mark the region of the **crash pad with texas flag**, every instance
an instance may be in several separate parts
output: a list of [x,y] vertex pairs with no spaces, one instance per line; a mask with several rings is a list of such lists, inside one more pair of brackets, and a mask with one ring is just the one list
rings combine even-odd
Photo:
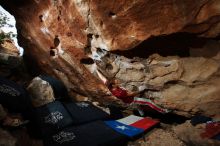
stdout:
[[128,136],[129,137],[134,137],[144,132],[154,126],[158,124],[160,122],[157,120],[155,120],[148,118],[141,117],[133,115],[130,115],[130,116],[117,120],[105,121],[106,124],[110,127],[116,131],[120,133]]

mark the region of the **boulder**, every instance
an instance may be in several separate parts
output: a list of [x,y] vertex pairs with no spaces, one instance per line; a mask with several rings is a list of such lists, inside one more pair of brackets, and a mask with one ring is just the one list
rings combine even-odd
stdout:
[[54,93],[52,88],[51,85],[47,82],[38,77],[35,77],[31,82],[27,88],[28,91],[30,95],[32,104],[35,107],[39,107],[49,103],[55,101]]
[[[185,0],[180,2],[170,0],[166,1],[157,1],[159,2],[141,0],[133,1],[117,0],[119,1],[102,1],[98,0],[88,1],[83,0],[77,1],[33,1],[29,0],[27,1],[21,0],[18,2],[14,0],[0,2],[9,12],[15,16],[19,30],[18,34],[21,44],[25,49],[25,54],[35,62],[42,71],[58,76],[56,71],[60,71],[66,77],[68,77],[70,83],[73,85],[71,90],[77,91],[84,95],[89,95],[97,98],[98,96],[109,97],[107,88],[81,65],[79,60],[85,57],[85,52],[91,52],[91,49],[98,48],[109,50],[123,50],[130,49],[152,36],[157,36],[179,32],[191,32],[202,35],[206,37],[218,36],[219,32],[218,26],[219,22],[219,11],[218,7],[220,4],[218,0],[211,1],[209,0],[198,0],[193,3],[189,0]],[[61,57],[54,59],[50,57],[49,49],[54,47],[53,43],[55,36],[59,36],[60,44],[63,51],[70,56],[74,64],[68,60]],[[216,27],[209,27],[214,25]],[[59,76],[62,80],[64,79]]]
[[205,124],[201,124],[194,126],[191,125],[190,121],[186,121],[185,123],[175,126],[173,126],[171,131],[182,141],[187,145],[196,145],[205,146],[209,145],[214,146],[218,146],[220,143],[218,140],[210,139],[205,139],[201,138],[200,134],[204,132],[205,130]]
[[[159,55],[155,54],[146,59],[139,60],[135,59],[130,59],[114,55],[107,55],[101,58],[102,62],[98,63],[97,66],[98,70],[100,70],[106,78],[111,81],[113,79],[119,80],[118,86],[125,88],[127,91],[132,92],[140,93],[145,92],[143,97],[152,99],[157,104],[168,109],[170,109],[174,112],[181,115],[188,116],[201,113],[208,116],[219,115],[220,111],[219,93],[220,93],[219,82],[220,84],[219,71],[219,59],[215,58],[193,57],[188,57],[182,58],[175,56],[163,57]],[[111,64],[112,68],[108,69]]]
[[7,54],[13,56],[19,56],[20,54],[18,49],[15,45],[13,41],[14,40],[8,39],[4,39],[2,43],[0,43],[0,53],[3,54]]

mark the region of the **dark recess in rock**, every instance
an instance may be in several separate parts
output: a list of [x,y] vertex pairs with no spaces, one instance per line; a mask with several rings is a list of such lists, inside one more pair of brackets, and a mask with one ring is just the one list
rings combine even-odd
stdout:
[[128,58],[138,57],[143,58],[147,58],[151,55],[155,53],[159,54],[162,56],[174,56],[176,55],[182,57],[188,57],[189,55],[189,49],[192,47],[199,48],[203,46],[206,42],[207,41],[211,39],[209,38],[198,37],[196,34],[184,33],[174,33],[176,34],[166,35],[162,36],[152,37],[144,41],[137,46],[130,50],[122,51],[113,51],[111,52],[120,55],[122,55]]

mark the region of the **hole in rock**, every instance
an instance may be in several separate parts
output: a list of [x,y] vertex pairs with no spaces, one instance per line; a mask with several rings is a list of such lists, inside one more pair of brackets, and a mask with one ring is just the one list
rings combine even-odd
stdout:
[[59,22],[61,20],[60,16],[58,16],[57,19]]
[[54,46],[55,48],[59,46],[60,42],[59,36],[57,35],[55,35],[54,42]]
[[72,33],[71,32],[67,32],[66,36],[67,35],[69,37],[73,36],[72,35]]
[[100,21],[100,26],[103,27],[103,21]]
[[97,48],[97,53],[100,54],[103,52],[101,48]]
[[175,33],[177,34],[166,35],[162,36],[152,37],[144,41],[137,46],[130,50],[120,51],[112,51],[112,53],[113,53],[124,56],[129,58],[138,57],[142,58],[146,58],[155,53],[157,53],[163,56],[173,56],[177,55],[181,57],[185,57],[190,56],[189,49],[192,48],[199,48],[201,47],[210,39],[206,38],[199,37],[194,34],[186,33]]
[[39,16],[40,22],[43,22],[43,15],[41,15]]
[[99,39],[99,35],[95,35],[96,40],[98,37]]
[[79,61],[83,64],[94,64],[94,62],[92,58],[83,58]]
[[84,49],[85,56],[86,55],[93,53],[92,52],[90,46],[86,46]]
[[87,34],[87,45],[88,46],[84,47],[84,51],[85,55],[91,54],[92,53],[91,48],[91,42],[93,34],[89,34],[91,33]]
[[93,34],[87,34],[87,38],[88,38],[92,39]]
[[55,49],[51,50],[50,51],[50,56],[55,56],[56,54],[54,50]]
[[90,46],[91,46],[91,42],[93,34],[89,34],[91,33],[87,34],[87,45]]
[[106,63],[106,70],[112,70],[113,68],[113,66],[112,65],[108,63],[107,65]]
[[110,11],[108,15],[110,16],[108,17],[115,17],[117,15],[115,13]]

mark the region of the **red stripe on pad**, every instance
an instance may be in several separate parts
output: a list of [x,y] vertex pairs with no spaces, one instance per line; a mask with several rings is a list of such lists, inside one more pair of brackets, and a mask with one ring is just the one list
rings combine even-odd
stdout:
[[131,126],[135,126],[133,127],[140,128],[146,130],[159,123],[159,122],[160,121],[147,118],[143,118],[145,119],[142,119],[130,125]]
[[134,103],[144,104],[147,105],[156,110],[163,113],[165,112],[163,109],[159,108],[151,103],[150,102],[142,101],[134,101]]

